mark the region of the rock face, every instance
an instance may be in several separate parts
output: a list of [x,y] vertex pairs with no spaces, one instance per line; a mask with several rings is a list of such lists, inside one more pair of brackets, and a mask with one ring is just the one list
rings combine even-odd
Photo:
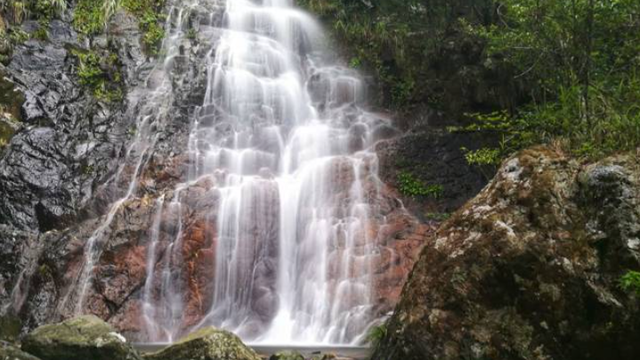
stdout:
[[373,357],[377,360],[516,359],[615,359],[628,360],[640,358],[640,300],[619,288],[619,278],[628,271],[640,268],[640,160],[634,155],[615,156],[591,165],[582,165],[549,148],[535,148],[523,152],[505,162],[495,178],[479,195],[456,213],[428,240],[403,292],[402,299],[388,325],[388,335],[382,340]]
[[96,360],[136,360],[140,359],[136,352],[126,343],[125,339],[110,326],[95,316],[85,316],[65,321],[59,324],[46,325],[37,329],[25,337],[22,347],[24,351],[37,356],[43,360],[85,360],[89,359]]
[[[83,85],[78,70],[79,62],[78,53],[91,53],[104,58],[117,58],[117,68],[107,69],[122,75],[122,84],[132,88],[144,82],[149,73],[149,63],[142,52],[137,20],[131,15],[119,10],[107,34],[94,38],[79,37],[71,23],[72,17],[51,20],[46,41],[33,38],[14,46],[12,55],[6,65],[0,65],[0,107],[2,111],[0,128],[0,152],[0,258],[0,315],[19,316],[27,330],[60,319],[55,310],[55,302],[62,292],[56,284],[57,278],[74,269],[66,268],[68,253],[82,249],[77,238],[65,232],[51,231],[76,225],[75,233],[91,233],[98,223],[87,219],[102,215],[106,206],[117,192],[107,186],[118,166],[130,137],[129,131],[131,118],[126,112],[130,108],[134,110],[136,104],[128,98],[109,100],[97,98],[88,87]],[[36,21],[25,21],[21,29],[30,34],[39,27]]]
[[399,193],[405,205],[415,215],[423,221],[437,219],[437,214],[448,214],[459,208],[468,200],[477,194],[486,184],[486,178],[478,169],[468,164],[461,149],[462,147],[479,148],[488,142],[476,134],[465,133],[461,134],[451,133],[444,129],[447,120],[439,119],[439,115],[431,112],[422,115],[422,119],[414,119],[413,121],[422,125],[412,124],[410,130],[400,136],[378,143],[376,150],[380,158],[381,176],[386,183],[396,188],[400,188],[399,175],[403,173],[409,173],[426,185],[435,185],[442,186],[442,194],[436,197],[416,198]]
[[[52,20],[48,31],[49,37],[46,41],[31,39],[15,47],[9,65],[0,67],[0,72],[14,87],[3,86],[0,99],[12,97],[21,101],[13,100],[12,107],[16,108],[22,127],[12,138],[0,160],[0,223],[23,229],[46,231],[71,225],[81,213],[81,209],[89,205],[97,186],[117,164],[116,160],[127,137],[128,118],[124,114],[127,101],[111,102],[97,101],[87,89],[81,85],[77,73],[78,59],[74,51],[93,51],[102,56],[119,53],[125,73],[134,72],[136,76],[141,74],[139,67],[142,63],[135,45],[139,33],[134,29],[120,30],[135,21],[130,18],[122,19],[116,30],[122,40],[89,48],[89,43],[81,40],[69,22]],[[36,21],[28,21],[22,26],[25,31],[32,32],[37,28]],[[124,80],[131,85],[139,79],[132,75]]]
[[143,358],[150,360],[226,360],[230,359],[239,360],[260,360],[260,357],[251,349],[245,346],[238,337],[226,331],[208,327],[195,332],[191,334],[165,349],[153,354],[147,355]]

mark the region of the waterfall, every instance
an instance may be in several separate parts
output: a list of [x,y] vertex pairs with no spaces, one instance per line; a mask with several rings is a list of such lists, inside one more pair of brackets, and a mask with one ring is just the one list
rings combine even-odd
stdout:
[[[294,7],[291,0],[195,0],[178,2],[169,9],[161,60],[140,92],[149,94],[136,96],[136,135],[124,164],[112,182],[129,184],[86,244],[83,269],[61,304],[76,303],[77,312],[85,312],[84,299],[116,212],[138,194],[140,177],[157,142],[156,130],[172,121],[170,108],[180,90],[180,83],[172,80],[173,71],[184,56],[184,43],[195,34],[208,49],[195,51],[206,75],[201,103],[193,111],[186,149],[187,176],[170,191],[155,198],[146,251],[146,279],[140,291],[142,331],[148,341],[173,341],[194,328],[211,325],[234,331],[247,341],[259,343],[340,344],[358,343],[376,317],[373,295],[375,258],[381,255],[379,233],[386,222],[380,208],[382,183],[378,177],[378,159],[372,148],[390,126],[388,120],[365,110],[365,86],[356,71],[340,65],[331,50],[322,29],[312,17]],[[207,250],[188,260],[194,212],[200,217],[206,239],[197,245]],[[195,211],[189,202],[195,198],[208,206]],[[195,266],[200,266],[200,278],[189,277]],[[205,277],[206,286],[196,286]],[[202,190],[193,196],[196,187]]]

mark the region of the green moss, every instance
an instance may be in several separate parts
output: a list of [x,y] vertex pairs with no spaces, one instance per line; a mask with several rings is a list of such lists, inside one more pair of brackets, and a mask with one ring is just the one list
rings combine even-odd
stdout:
[[43,359],[88,360],[139,360],[140,358],[135,352],[111,326],[93,315],[89,315],[67,320],[59,324],[44,325],[38,328],[25,337],[22,346],[24,350]]
[[146,355],[144,359],[151,360],[199,359],[223,360],[227,359],[246,360],[259,360],[260,358],[253,350],[245,346],[239,338],[233,334],[225,331],[209,327],[198,330],[183,338],[179,341],[168,347],[158,352]]
[[425,216],[428,220],[436,221],[441,222],[446,220],[450,218],[452,214],[448,213],[426,213]]
[[22,326],[20,319],[18,317],[10,315],[6,315],[4,316],[0,316],[0,340],[4,341],[13,342],[17,340],[21,330]]

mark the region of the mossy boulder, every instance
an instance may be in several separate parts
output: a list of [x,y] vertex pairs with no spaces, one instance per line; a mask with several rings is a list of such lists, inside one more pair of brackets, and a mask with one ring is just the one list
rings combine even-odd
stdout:
[[40,360],[40,359],[27,353],[26,353],[10,344],[0,342],[0,360]]
[[505,161],[494,179],[479,195],[450,217],[427,242],[403,291],[402,298],[388,324],[388,331],[375,350],[372,360],[448,360],[471,359],[513,360],[609,360],[640,360],[640,301],[633,292],[621,288],[620,280],[628,271],[640,271],[640,158],[635,154],[621,154],[588,165],[549,147],[536,147],[522,152]]
[[275,354],[274,354],[268,359],[271,360],[305,360],[304,356],[299,353],[295,351],[282,351]]
[[139,360],[140,356],[133,349],[122,336],[117,333],[111,326],[95,316],[89,315],[67,320],[61,323],[41,326],[25,337],[22,347],[24,351],[37,356],[44,360]]
[[240,338],[229,332],[211,327],[207,327],[197,331],[187,336],[176,343],[158,352],[143,356],[147,360],[260,360],[260,358],[254,351],[243,344]]

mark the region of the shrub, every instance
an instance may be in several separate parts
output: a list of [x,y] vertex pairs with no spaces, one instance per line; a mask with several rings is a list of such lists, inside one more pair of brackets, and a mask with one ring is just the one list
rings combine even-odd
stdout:
[[114,53],[107,56],[106,61],[102,63],[102,58],[97,52],[76,50],[72,52],[78,59],[78,75],[80,84],[88,88],[97,99],[102,101],[109,102],[117,101],[122,99],[123,95],[121,87],[121,76],[118,67],[119,67],[118,58]]
[[632,292],[635,296],[640,297],[640,272],[634,271],[629,271],[620,278],[620,286],[623,290],[627,291]]
[[398,176],[399,189],[402,194],[415,198],[418,197],[425,197],[440,198],[444,190],[443,185],[436,184],[426,185],[412,173],[408,171],[401,171]]

